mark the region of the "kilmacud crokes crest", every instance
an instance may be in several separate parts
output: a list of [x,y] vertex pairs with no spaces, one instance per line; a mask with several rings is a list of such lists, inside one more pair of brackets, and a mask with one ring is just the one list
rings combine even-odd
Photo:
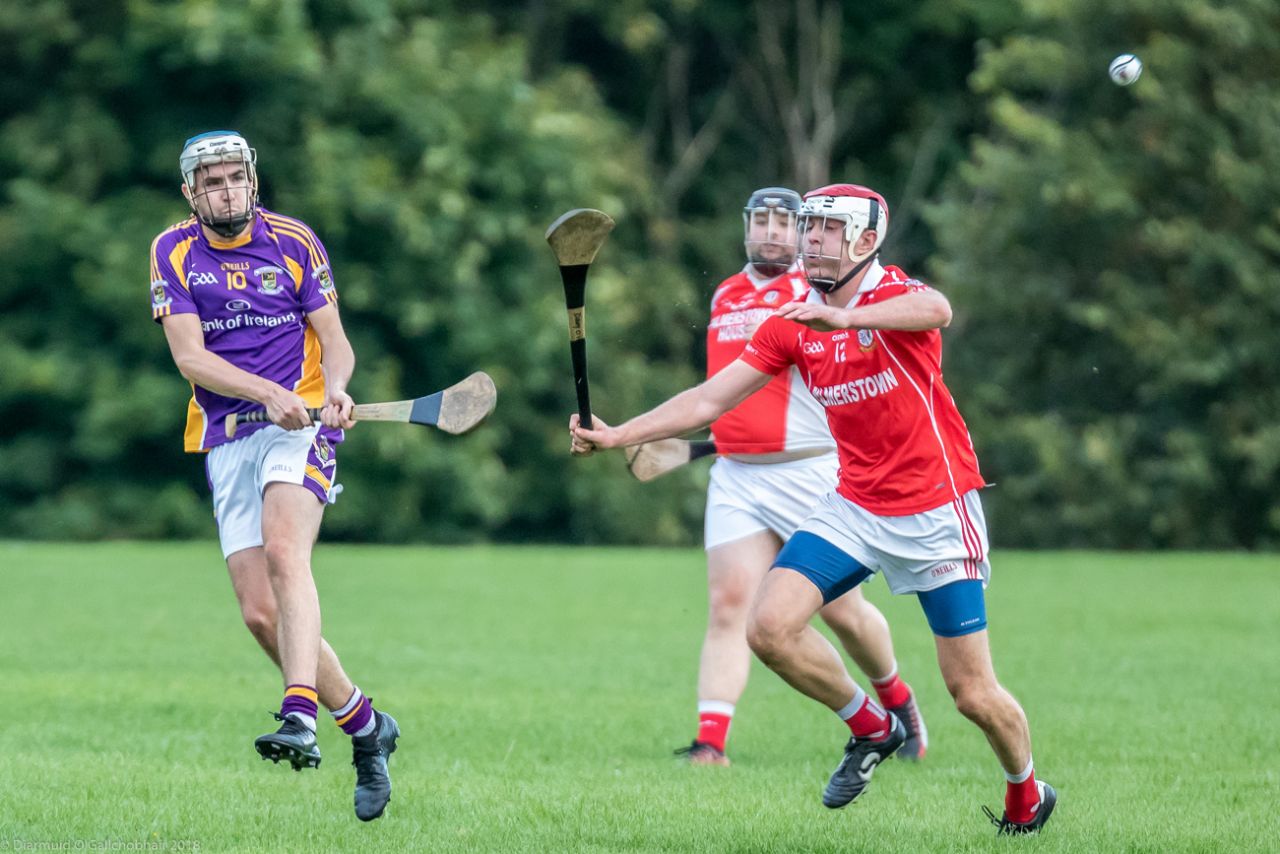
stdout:
[[161,308],[172,303],[172,299],[168,297],[165,288],[165,283],[162,279],[152,283],[151,288],[152,304],[154,308]]
[[873,348],[875,344],[875,340],[873,332],[867,329],[860,329],[857,336],[860,351],[866,352]]
[[319,282],[321,293],[328,293],[334,289],[334,284],[330,270],[329,265],[323,265],[315,270],[313,275]]
[[282,287],[279,283],[278,276],[283,274],[285,271],[278,267],[269,265],[258,268],[253,271],[259,278],[260,284],[257,291],[265,295],[276,295],[282,291]]
[[328,440],[324,437],[317,437],[314,442],[313,445],[317,458],[323,463],[327,463],[332,455],[332,448]]

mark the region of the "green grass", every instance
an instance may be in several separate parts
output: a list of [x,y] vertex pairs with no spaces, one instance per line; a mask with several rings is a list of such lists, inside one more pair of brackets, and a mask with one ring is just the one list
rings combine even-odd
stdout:
[[697,550],[319,547],[315,563],[328,637],[359,684],[398,718],[405,733],[392,765],[396,794],[385,818],[364,826],[352,816],[348,743],[330,722],[321,726],[322,768],[301,774],[257,760],[250,741],[274,725],[265,713],[279,702],[279,678],[243,628],[215,545],[209,544],[0,544],[0,681],[6,721],[0,729],[0,849],[39,841],[198,842],[201,850],[782,851],[1177,851],[1276,850],[1280,845],[1280,559],[1270,555],[998,553],[989,607],[998,673],[1029,711],[1038,771],[1059,789],[1060,806],[1042,838],[995,840],[978,807],[1001,804],[1003,777],[981,734],[952,710],[934,664],[931,636],[914,599],[890,597],[878,580],[867,591],[891,618],[903,673],[920,696],[933,741],[924,765],[885,764],[861,801],[837,813],[820,807],[819,793],[842,748],[840,721],[757,665],[734,725],[731,769],[686,768],[670,752],[692,736],[695,670],[705,607],[702,556]]

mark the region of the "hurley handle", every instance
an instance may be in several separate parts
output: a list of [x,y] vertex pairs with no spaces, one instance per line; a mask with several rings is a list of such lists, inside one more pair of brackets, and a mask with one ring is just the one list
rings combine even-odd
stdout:
[[560,270],[565,293],[572,364],[580,422],[585,429],[592,429],[593,425],[591,414],[587,369],[585,312],[585,287],[589,264],[561,265]]
[[[228,415],[225,422],[225,435],[228,440],[234,439],[236,431],[238,425],[244,423],[259,423],[271,421],[265,410],[253,410],[255,411],[244,412]],[[322,410],[318,408],[308,408],[306,411],[313,422],[319,423]]]
[[[265,410],[255,410],[236,414],[236,424],[249,423],[258,423],[270,421],[268,414]],[[321,417],[322,408],[308,408],[306,411],[313,422],[319,422]]]
[[587,429],[593,429],[586,365],[586,342],[584,338],[570,343],[572,362],[575,381],[575,387],[581,426]]

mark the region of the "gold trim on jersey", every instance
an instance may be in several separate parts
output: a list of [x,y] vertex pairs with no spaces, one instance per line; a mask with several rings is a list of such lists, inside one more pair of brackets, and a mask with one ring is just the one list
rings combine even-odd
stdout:
[[[151,283],[164,279],[160,272],[158,249],[159,242],[165,237],[177,231],[184,230],[195,222],[193,217],[165,229],[152,240],[150,255],[150,261]],[[169,258],[171,266],[185,289],[185,276],[181,271],[179,266],[173,264],[175,255],[181,247],[186,246],[196,237],[192,236],[180,241],[171,249]],[[177,256],[180,263],[185,256],[188,249]]]
[[171,268],[184,289],[190,291],[183,265],[185,258],[189,253],[196,236],[191,236],[177,243],[171,251],[168,258]]
[[323,253],[320,251],[317,239],[311,235],[308,228],[300,221],[285,217],[279,214],[262,212],[262,217],[274,229],[301,242],[308,252],[313,267],[317,268],[326,263]]
[[308,407],[315,408],[323,405],[325,397],[324,377],[321,368],[321,348],[318,337],[311,325],[307,324],[304,336],[304,356],[300,377],[293,390],[304,399]]
[[206,240],[212,248],[223,250],[235,249],[245,245],[252,241],[253,237],[253,230],[251,226],[244,234],[230,241],[224,241],[211,238],[205,235]]
[[189,217],[185,220],[166,228],[153,239],[151,246],[151,281],[153,282],[161,278],[159,271],[157,252],[159,242],[165,237],[173,232],[183,230],[195,223],[194,217]]
[[198,452],[206,450],[204,442],[208,426],[207,414],[197,401],[195,396],[196,390],[192,383],[192,395],[188,405],[188,415],[184,435],[184,450],[188,452]]
[[279,247],[288,269],[295,283],[295,293],[299,292],[303,283],[305,274],[301,265],[294,259],[290,256],[284,253],[283,247]]

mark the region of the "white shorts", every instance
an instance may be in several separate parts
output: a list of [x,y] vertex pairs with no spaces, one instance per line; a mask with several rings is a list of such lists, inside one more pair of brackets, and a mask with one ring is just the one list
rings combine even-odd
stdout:
[[268,483],[279,482],[300,485],[310,490],[321,502],[331,502],[336,495],[336,450],[330,436],[341,442],[341,432],[325,429],[325,434],[317,438],[318,425],[291,432],[272,424],[239,439],[215,446],[206,457],[206,469],[224,558],[236,552],[263,545],[262,526],[263,493]]
[[798,528],[828,541],[870,570],[881,572],[894,595],[932,590],[955,581],[981,579],[984,589],[990,580],[989,541],[978,490],[971,490],[959,499],[929,511],[905,516],[883,516],[872,513],[833,491],[822,498],[815,512]]
[[762,464],[745,463],[722,457],[711,466],[704,522],[704,543],[707,550],[766,530],[773,531],[784,543],[814,510],[821,497],[835,488],[838,474],[837,453],[832,453],[785,462]]

